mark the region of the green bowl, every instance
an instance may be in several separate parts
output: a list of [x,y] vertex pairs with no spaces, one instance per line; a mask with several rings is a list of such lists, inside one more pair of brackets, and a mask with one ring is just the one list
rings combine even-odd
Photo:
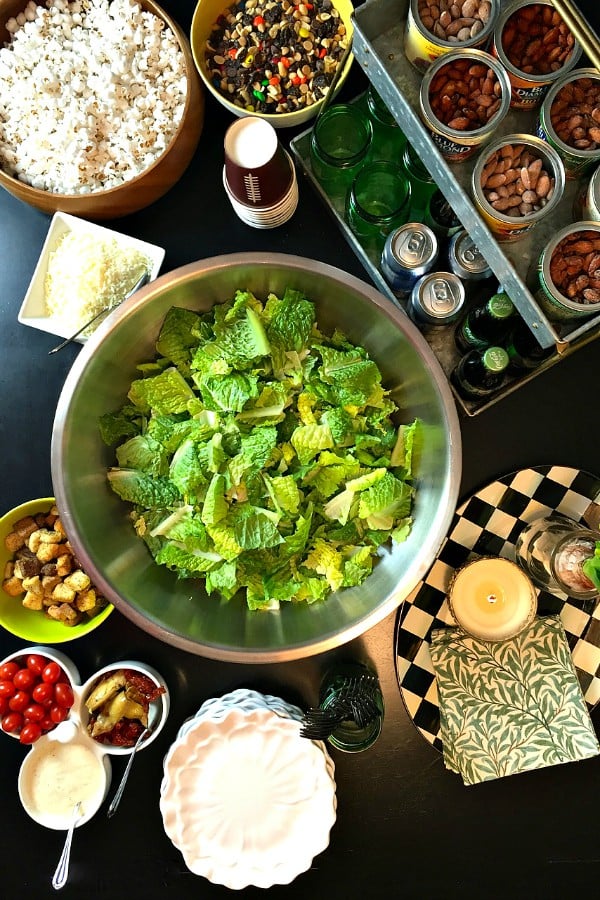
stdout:
[[[112,604],[107,604],[99,613],[92,617],[88,617],[76,626],[68,626],[49,618],[42,612],[33,611],[22,606],[21,597],[13,597],[0,590],[0,625],[15,636],[37,644],[57,644],[73,640],[89,633],[99,626],[115,608]],[[28,501],[12,509],[0,518],[0,569],[3,573],[7,564],[15,555],[5,547],[5,539],[17,521],[26,516],[34,516],[39,513],[47,513],[55,502],[53,496]]]

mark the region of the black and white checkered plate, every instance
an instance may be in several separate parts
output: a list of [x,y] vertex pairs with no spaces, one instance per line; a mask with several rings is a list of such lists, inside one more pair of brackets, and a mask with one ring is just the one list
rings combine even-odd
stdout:
[[[577,469],[559,466],[537,466],[506,475],[477,492],[457,509],[446,538],[437,557],[427,575],[406,599],[397,612],[394,641],[396,673],[404,704],[417,729],[437,749],[442,750],[436,682],[429,652],[429,641],[432,629],[456,624],[448,609],[446,595],[452,574],[469,559],[482,555],[500,556],[515,560],[515,540],[526,523],[556,511],[598,529],[600,510],[600,478]],[[600,701],[600,600],[578,601],[564,595],[538,591],[538,612],[542,615],[560,613],[583,694],[590,710]]]

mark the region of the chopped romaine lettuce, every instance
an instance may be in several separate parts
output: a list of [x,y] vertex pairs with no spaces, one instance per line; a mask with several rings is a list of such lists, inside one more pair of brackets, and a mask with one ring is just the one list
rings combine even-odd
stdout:
[[207,592],[227,601],[242,591],[250,610],[275,610],[285,601],[322,602],[331,592],[361,584],[370,574],[382,543],[406,540],[411,529],[416,453],[423,436],[419,420],[397,424],[393,419],[400,411],[383,386],[380,370],[364,348],[354,345],[338,330],[329,338],[317,329],[314,304],[297,290],[287,289],[281,299],[271,293],[264,303],[249,291],[238,290],[232,299],[203,314],[173,307],[166,316],[156,346],[157,356],[137,366],[140,377],[133,382],[121,410],[101,416],[100,433],[107,444],[115,445],[116,465],[108,471],[108,483],[121,498],[132,504],[135,529],[157,562],[183,578],[204,579]]

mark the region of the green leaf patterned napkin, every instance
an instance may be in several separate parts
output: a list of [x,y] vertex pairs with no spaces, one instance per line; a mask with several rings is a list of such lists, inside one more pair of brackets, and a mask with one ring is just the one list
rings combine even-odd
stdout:
[[437,629],[432,632],[430,652],[437,681],[445,767],[461,775],[467,785],[533,769],[588,758],[600,753],[600,748],[577,677],[563,627],[559,616],[537,617],[518,637],[499,642],[484,641],[467,635],[458,628]]

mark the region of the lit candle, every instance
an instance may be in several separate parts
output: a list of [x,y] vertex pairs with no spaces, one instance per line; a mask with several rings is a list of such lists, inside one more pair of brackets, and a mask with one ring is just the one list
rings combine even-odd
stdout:
[[459,625],[466,633],[483,640],[496,641],[504,640],[517,635],[534,619],[537,607],[537,597],[535,589],[527,574],[514,562],[498,557],[482,557],[474,560],[457,571],[451,584],[448,600],[451,612]]

